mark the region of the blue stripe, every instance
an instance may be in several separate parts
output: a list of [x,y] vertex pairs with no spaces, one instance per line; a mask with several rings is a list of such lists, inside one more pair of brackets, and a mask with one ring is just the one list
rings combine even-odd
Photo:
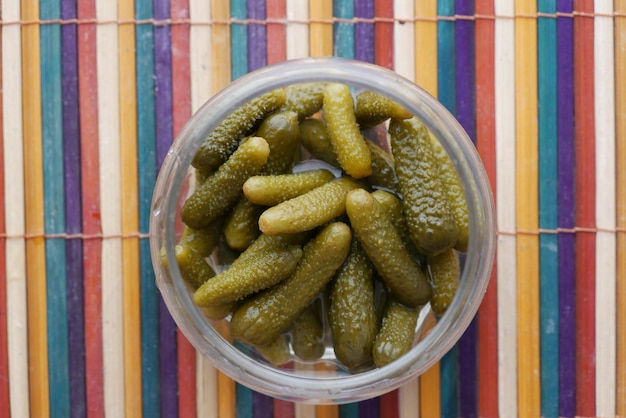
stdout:
[[[248,37],[246,25],[233,23],[231,26],[231,52],[231,67],[232,79],[234,80],[248,73]],[[231,0],[231,18],[243,20],[247,18],[247,9],[246,0]],[[245,53],[235,53],[235,51],[245,51]]]
[[[334,55],[337,56],[351,59],[355,57],[355,31],[353,23],[336,22],[334,25]],[[336,18],[345,19],[354,19],[354,0],[335,0],[333,4],[333,14]]]

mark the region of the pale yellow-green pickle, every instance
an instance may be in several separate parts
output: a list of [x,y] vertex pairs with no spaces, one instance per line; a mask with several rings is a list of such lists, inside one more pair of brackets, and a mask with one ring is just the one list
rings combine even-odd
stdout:
[[290,174],[277,175],[271,176],[252,176],[243,184],[243,191],[246,198],[255,204],[267,206],[273,206],[285,201],[301,195],[320,186],[334,179],[334,175],[329,171],[324,169],[319,169]]

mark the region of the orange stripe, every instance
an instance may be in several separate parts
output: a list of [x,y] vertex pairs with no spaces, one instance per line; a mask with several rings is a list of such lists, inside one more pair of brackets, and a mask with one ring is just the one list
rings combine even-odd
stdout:
[[393,50],[394,52],[394,25],[392,21],[394,9],[393,6],[393,0],[382,0],[374,2],[374,14],[376,18],[382,18],[389,19],[389,21],[376,21],[374,24],[374,41],[375,63],[386,68],[393,69],[394,61]]
[[[515,58],[516,80],[515,84],[516,118],[516,175],[517,211],[516,222],[519,229],[535,230],[538,226],[538,166],[537,149],[538,145],[537,96],[537,19],[522,16],[536,14],[536,3],[530,0],[516,1],[515,12],[519,17],[515,17]],[[520,235],[517,239],[517,258],[518,356],[518,412],[520,416],[541,416],[540,400],[539,305],[539,253],[538,236]]]
[[[286,60],[286,25],[279,23],[267,23],[267,63],[271,64],[284,61]],[[268,20],[275,19],[284,19],[286,16],[286,0],[267,0],[266,7],[266,16]]]
[[[138,193],[137,170],[136,94],[135,25],[120,25],[118,29],[119,65],[120,127],[120,162],[122,215],[121,226],[122,234],[138,231]],[[124,335],[124,360],[125,406],[126,416],[138,417],[142,416],[141,369],[141,343],[139,256],[138,237],[127,237],[122,239],[122,255]],[[134,1],[125,1],[118,4],[118,19],[134,19]]]
[[[40,38],[38,25],[22,26],[22,71],[24,164],[25,218],[26,234],[44,234],[44,218],[42,158],[42,137],[40,71]],[[48,362],[47,349],[47,322],[45,251],[44,240],[42,236],[26,239],[26,261],[28,314],[30,403],[30,415],[45,417],[49,415]],[[36,20],[39,16],[38,0],[22,0],[21,20]]]
[[[626,0],[615,0],[614,6],[615,10],[621,16],[615,18],[615,66],[616,136],[616,166],[617,174],[616,185],[617,217],[617,227],[622,229],[617,235],[617,287],[616,291],[617,299],[617,330],[626,330],[626,234],[625,230],[626,226],[626,165],[622,162],[626,161]],[[621,416],[626,416],[626,332],[617,332],[617,361],[616,368],[617,372],[616,415]]]
[[[415,0],[415,35],[414,39],[415,57],[415,80],[416,84],[424,89],[434,97],[437,97],[438,90],[437,63],[437,0]],[[428,56],[428,60],[423,58]]]
[[[495,39],[495,22],[490,19],[477,19],[475,24],[476,52],[476,125],[477,147],[490,180],[491,188],[495,195],[496,188],[495,105],[495,55],[494,51]],[[478,314],[478,415],[482,417],[498,417],[498,382],[497,287],[495,260],[490,281]],[[494,15],[494,5],[492,0],[477,0],[475,6],[475,13],[479,15]]]
[[[231,61],[231,50],[230,25],[216,24],[212,26],[211,41],[212,61],[212,69],[211,73],[213,82],[212,87],[214,94],[228,85],[231,81],[231,67],[229,64]],[[230,1],[213,1],[211,4],[211,18],[217,21],[228,21],[230,18]]]
[[309,17],[311,21],[309,24],[310,36],[309,40],[310,44],[309,48],[310,56],[331,56],[333,53],[333,39],[332,15],[333,9],[332,0],[316,0],[309,3]]

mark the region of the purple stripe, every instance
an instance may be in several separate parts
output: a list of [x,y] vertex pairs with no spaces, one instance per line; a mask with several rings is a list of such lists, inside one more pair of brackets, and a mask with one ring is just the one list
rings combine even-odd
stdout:
[[[62,47],[63,142],[65,203],[65,225],[67,234],[80,234],[82,227],[81,194],[81,173],[78,84],[77,43],[77,28],[75,24],[67,24],[61,26]],[[76,239],[66,240],[66,280],[67,302],[68,338],[70,400],[70,415],[75,418],[86,416],[86,412],[84,324],[83,255],[81,241]],[[73,19],[77,17],[76,0],[61,0],[61,19]]]
[[[379,416],[380,397],[376,397],[359,402],[359,418],[378,418]],[[381,412],[385,411],[380,411]]]
[[[170,25],[154,26],[154,54],[155,88],[155,125],[157,169],[161,166],[173,139],[172,102],[171,38]],[[178,379],[176,335],[176,325],[171,316],[161,297],[159,295],[159,329],[161,404],[161,415],[167,417],[173,417],[178,415]],[[153,15],[156,20],[166,19],[170,18],[170,0],[153,0]]]
[[[267,43],[266,26],[261,24],[248,24],[248,68],[250,72],[265,66],[267,63]],[[265,0],[247,0],[247,13],[248,19],[259,20],[265,20],[266,16],[266,5]]]
[[273,398],[255,391],[252,392],[253,407],[252,416],[255,418],[273,418]]
[[[558,16],[557,21],[557,34],[558,132],[558,226],[562,228],[573,228],[575,224],[575,158],[574,135],[574,106],[573,47],[573,21],[571,17]],[[575,374],[576,367],[575,322],[575,240],[574,234],[559,234],[559,411],[561,416],[574,416],[576,411]],[[569,13],[573,11],[573,0],[557,0],[557,12]]]
[[[355,59],[363,61],[373,63],[375,59],[374,50],[374,23],[355,23]],[[359,18],[370,19],[374,18],[374,0],[355,0],[354,17]]]
[[[476,136],[475,107],[475,60],[474,21],[470,19],[460,19],[455,21],[455,70],[456,92],[456,118],[474,143]],[[477,321],[475,317],[459,341],[459,414],[464,417],[476,417],[478,412],[477,384],[478,380],[477,359]],[[455,14],[460,15],[474,15],[474,5],[472,0],[455,0]]]

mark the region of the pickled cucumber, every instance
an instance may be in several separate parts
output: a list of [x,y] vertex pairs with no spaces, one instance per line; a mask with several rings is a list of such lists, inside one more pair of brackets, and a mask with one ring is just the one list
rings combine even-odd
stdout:
[[412,239],[419,251],[426,255],[434,255],[445,251],[454,246],[457,240],[458,230],[455,220],[439,176],[437,164],[434,158],[429,134],[426,128],[416,117],[404,120],[392,119],[389,127],[391,148],[394,156],[396,171],[403,200],[405,217]]
[[310,230],[332,220],[345,212],[345,197],[349,191],[359,187],[358,183],[349,177],[343,177],[324,184],[306,193],[283,202],[264,211],[259,218],[259,226],[262,232],[269,235],[286,234]]
[[272,206],[303,194],[324,184],[335,178],[330,171],[323,169],[312,170],[299,173],[270,176],[252,176],[244,183],[243,188],[244,194],[247,199],[252,202],[259,205]]
[[336,83],[329,83],[325,90],[323,108],[328,136],[340,165],[346,173],[356,179],[366,177],[372,174],[371,159],[371,154],[360,131],[354,115],[354,105],[350,90],[347,85]]
[[208,257],[211,253],[217,244],[219,239],[219,228],[214,223],[205,228],[201,229],[194,229],[187,226],[184,227],[183,232],[178,243],[180,245],[193,250],[203,257]]
[[266,162],[261,171],[261,174],[281,174],[289,172],[293,166],[299,144],[300,130],[297,113],[290,111],[275,113],[265,118],[257,130],[256,135],[265,139],[268,143],[270,149],[270,153]]
[[284,335],[279,335],[276,339],[265,345],[256,347],[257,352],[269,363],[274,366],[279,366],[285,364],[290,360],[291,356],[289,348],[289,344],[288,337]]
[[371,141],[367,140],[366,143],[371,152],[372,166],[372,173],[367,180],[374,186],[379,186],[395,192],[399,192],[398,180],[395,171],[395,164],[392,156],[377,145]]
[[285,103],[282,108],[288,110],[296,112],[300,120],[310,116],[317,112],[322,108],[323,100],[323,93],[327,83],[317,82],[312,82],[310,83],[305,83],[289,86],[286,90],[286,98]]
[[460,275],[460,266],[458,253],[453,248],[443,253],[434,256],[428,257],[428,264],[432,281],[433,295],[431,301],[431,307],[436,314],[441,315],[445,312],[455,296],[458,287]]
[[431,135],[431,142],[433,150],[433,154],[438,164],[440,178],[443,185],[458,228],[458,236],[454,248],[462,252],[466,252],[469,241],[469,222],[468,207],[463,188],[453,163],[449,156],[441,144],[435,137]]
[[337,358],[341,363],[350,369],[354,369],[368,364],[372,358],[372,345],[378,329],[376,309],[374,299],[373,270],[358,241],[354,238],[349,255],[331,283],[328,312],[328,319],[332,334],[334,351]]
[[225,240],[228,246],[232,249],[238,251],[243,251],[259,236],[260,232],[258,225],[258,218],[262,212],[263,208],[254,204],[242,195],[225,219],[223,231]]
[[344,261],[350,248],[351,234],[350,228],[345,224],[338,221],[327,225],[305,246],[303,255],[295,271],[286,279],[271,288],[252,297],[243,302],[233,313],[230,324],[232,337],[257,346],[268,344],[289,328],[292,323],[300,313],[316,296],[326,285]]
[[193,296],[194,302],[200,306],[206,306],[225,303],[239,300],[258,291],[269,287],[288,277],[294,270],[302,254],[301,248],[297,245],[289,244],[288,240],[280,236],[272,237],[262,235],[251,244],[232,264],[229,268],[223,271],[197,289]]
[[278,89],[262,95],[245,104],[224,119],[207,137],[194,157],[191,165],[201,171],[207,173],[216,169],[227,160],[237,147],[239,142],[256,123],[277,109],[285,103],[286,95],[284,89]]
[[195,290],[211,278],[215,276],[215,272],[209,265],[201,254],[193,250],[191,247],[182,245],[175,245],[175,254],[181,275],[186,282]]
[[267,160],[269,153],[269,147],[264,138],[252,137],[242,143],[232,156],[212,175],[196,188],[194,192],[185,202],[181,210],[181,217],[183,222],[192,228],[199,229],[206,227],[213,221],[223,214],[226,210],[236,202],[241,195],[243,183],[252,175],[257,174]]
[[323,326],[315,310],[313,305],[309,305],[302,311],[294,321],[290,328],[292,340],[292,345],[294,353],[298,358],[304,361],[312,361],[321,358],[325,350]]
[[412,114],[402,106],[389,98],[369,90],[365,90],[358,93],[355,98],[355,116],[358,123],[362,129],[368,129],[377,125],[390,118],[405,119],[412,117]]
[[339,163],[327,133],[324,121],[311,118],[313,119],[306,119],[300,122],[301,143],[314,157],[335,167],[339,167]]
[[362,189],[357,189],[348,193],[346,200],[346,211],[355,234],[372,263],[395,297],[401,302],[412,307],[424,304],[431,298],[431,288],[424,273],[409,254],[400,236],[380,205],[370,193]]
[[373,359],[377,367],[382,367],[401,357],[408,352],[412,348],[418,316],[418,309],[405,306],[392,298],[388,303],[381,328],[376,337],[373,346]]

